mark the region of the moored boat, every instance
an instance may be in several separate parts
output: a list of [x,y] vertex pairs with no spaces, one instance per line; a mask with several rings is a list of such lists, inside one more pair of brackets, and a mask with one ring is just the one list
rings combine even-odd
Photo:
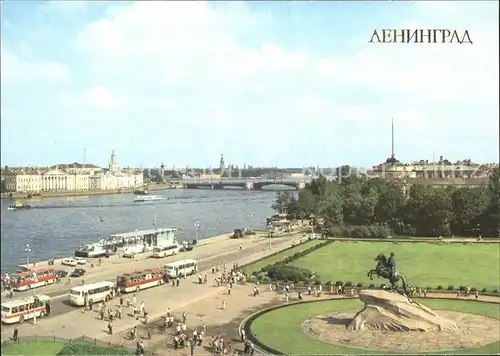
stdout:
[[140,196],[135,196],[134,198],[134,202],[140,202],[153,201],[162,200],[166,200],[167,198],[161,195],[144,195]]
[[143,252],[152,250],[155,246],[162,246],[176,243],[175,234],[176,229],[170,228],[154,228],[156,229],[143,230],[139,230],[111,235],[107,238],[103,239],[96,243],[90,244],[80,248],[75,251],[75,256],[80,257],[99,257],[120,251],[122,252],[131,248],[135,249],[139,246]]
[[134,195],[148,195],[148,193],[149,193],[147,189],[143,188],[144,189],[138,189],[134,190]]
[[7,210],[18,210],[27,209],[31,209],[32,206],[28,204],[20,202],[15,202],[7,208],[9,209]]

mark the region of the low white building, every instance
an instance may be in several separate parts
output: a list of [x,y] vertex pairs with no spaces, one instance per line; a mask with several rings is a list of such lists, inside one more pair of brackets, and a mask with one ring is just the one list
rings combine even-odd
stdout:
[[5,191],[10,192],[24,192],[28,193],[53,192],[90,191],[129,189],[143,186],[143,172],[135,170],[119,170],[116,163],[116,156],[114,150],[111,156],[111,160],[109,166],[109,170],[105,171],[98,167],[91,165],[81,165],[77,163],[69,165],[62,165],[66,169],[61,169],[60,166],[53,166],[52,169],[37,169],[33,168],[17,169],[12,171],[6,170],[3,173]]

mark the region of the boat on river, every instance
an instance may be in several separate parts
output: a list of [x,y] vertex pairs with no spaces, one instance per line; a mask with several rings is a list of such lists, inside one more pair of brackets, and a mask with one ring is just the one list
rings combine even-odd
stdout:
[[134,190],[134,195],[148,195],[149,193],[147,189],[143,188],[144,189],[138,189]]
[[156,229],[143,230],[139,230],[111,235],[95,243],[80,247],[75,252],[75,257],[101,257],[116,253],[124,253],[131,249],[138,250],[138,246],[142,252],[152,251],[154,247],[161,246],[172,245],[177,243],[175,236],[175,232],[178,229],[170,228],[154,228]]
[[139,196],[135,196],[134,198],[134,202],[144,202],[153,201],[164,200],[168,199],[164,196],[160,195],[141,195]]
[[31,209],[33,207],[30,205],[25,203],[19,202],[14,202],[13,204],[8,207],[8,210],[14,211],[17,210]]

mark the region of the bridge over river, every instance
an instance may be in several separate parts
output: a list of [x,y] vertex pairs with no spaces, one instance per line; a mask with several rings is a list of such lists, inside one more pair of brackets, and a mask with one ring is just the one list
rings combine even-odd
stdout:
[[260,190],[266,186],[280,187],[287,186],[299,190],[305,187],[306,183],[311,181],[311,178],[307,177],[294,178],[290,177],[284,178],[258,178],[254,179],[234,178],[225,178],[218,180],[210,180],[194,178],[189,180],[189,178],[176,180],[171,182],[182,183],[185,189],[212,189],[241,188],[247,190]]

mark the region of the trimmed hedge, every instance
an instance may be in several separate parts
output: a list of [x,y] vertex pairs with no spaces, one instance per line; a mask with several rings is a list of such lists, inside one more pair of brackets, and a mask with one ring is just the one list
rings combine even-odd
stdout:
[[332,240],[328,240],[316,245],[311,247],[307,249],[296,253],[292,255],[287,257],[283,260],[275,263],[273,265],[269,265],[264,267],[259,271],[265,273],[266,273],[273,267],[279,265],[285,265],[290,263],[311,253],[332,243],[334,242]]
[[77,343],[71,343],[66,345],[58,354],[58,356],[81,355],[133,355],[134,353],[133,351],[126,349],[121,349],[102,347],[97,346],[90,343],[84,342],[79,342]]
[[[372,283],[368,285],[364,285],[363,283],[353,283],[350,281],[341,281],[339,280],[334,283],[331,281],[327,281],[324,285],[329,288],[331,285],[340,286],[348,288],[357,287],[355,288],[381,289],[387,286],[386,284],[381,284],[378,286]],[[427,292],[444,292],[453,293],[457,291],[465,292],[466,288],[465,286],[461,286],[458,288],[456,288],[452,285],[448,285],[446,289],[443,286],[439,285],[435,287],[429,286],[425,288]],[[485,288],[480,289],[476,287],[471,287],[470,290],[471,293],[475,293],[476,291],[480,291],[481,295],[500,296],[500,293],[498,289],[496,289],[489,291]],[[416,289],[420,288],[423,293],[424,288],[416,286],[409,286]],[[305,283],[306,286],[309,283]]]
[[[285,265],[277,264],[279,265],[273,265],[267,272],[270,279],[291,282],[296,283],[300,281],[305,281],[313,279],[314,274],[310,271],[306,269],[293,266]],[[317,281],[319,280],[318,276],[315,276]]]
[[[262,277],[260,273],[266,273],[269,278],[273,280],[289,281],[295,283],[303,281],[308,284],[314,273],[306,269],[289,266],[286,265],[297,259],[305,256],[313,252],[334,242],[333,240],[326,240],[321,243],[287,257],[281,261],[275,262],[274,264],[268,265],[256,271],[252,271],[252,274],[260,281],[266,281],[270,280]],[[316,275],[315,282],[321,283],[318,276]],[[251,263],[245,266],[240,266],[239,270],[252,264]],[[264,257],[268,258],[269,256]]]

